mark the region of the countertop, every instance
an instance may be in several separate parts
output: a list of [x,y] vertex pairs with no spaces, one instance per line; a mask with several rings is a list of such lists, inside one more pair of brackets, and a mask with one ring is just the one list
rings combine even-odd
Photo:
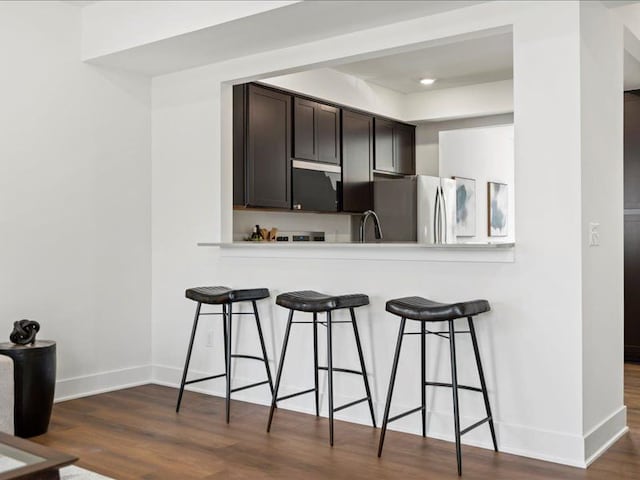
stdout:
[[510,248],[515,246],[515,242],[489,242],[441,244],[426,244],[414,242],[370,242],[366,243],[354,242],[266,242],[238,241],[236,242],[200,242],[197,246],[212,247],[235,248],[314,248],[346,248],[369,249],[395,249],[399,248],[420,249],[464,249],[468,250],[483,249]]
[[342,243],[320,242],[257,242],[240,241],[236,242],[199,242],[198,247],[208,247],[220,257],[251,258],[284,258],[395,261],[452,262],[479,263],[513,263],[515,259],[515,242],[437,244],[401,243]]

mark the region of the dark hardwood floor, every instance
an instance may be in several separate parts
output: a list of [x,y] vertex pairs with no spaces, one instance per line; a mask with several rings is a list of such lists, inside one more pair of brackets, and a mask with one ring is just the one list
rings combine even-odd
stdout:
[[[118,479],[368,479],[456,479],[455,450],[453,443],[388,431],[383,459],[375,457],[379,430],[344,422],[336,422],[336,443],[331,449],[327,441],[327,420],[280,409],[270,435],[265,433],[268,408],[236,401],[232,405],[231,425],[224,424],[224,399],[186,392],[180,415],[174,414],[176,390],[153,384],[55,404],[50,432],[32,440],[80,457],[78,465]],[[467,479],[640,479],[640,365],[626,365],[626,395],[630,431],[587,470],[572,468],[467,446],[463,448],[463,477]]]

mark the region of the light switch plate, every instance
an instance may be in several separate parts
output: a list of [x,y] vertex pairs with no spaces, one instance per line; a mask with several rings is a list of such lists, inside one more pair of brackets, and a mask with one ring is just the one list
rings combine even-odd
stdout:
[[599,246],[600,244],[599,230],[600,224],[598,223],[593,222],[589,223],[589,246]]

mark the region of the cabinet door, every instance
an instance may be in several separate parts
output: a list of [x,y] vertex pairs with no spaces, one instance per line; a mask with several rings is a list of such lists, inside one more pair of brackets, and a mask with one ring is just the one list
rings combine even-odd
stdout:
[[378,118],[375,118],[375,138],[374,169],[379,171],[390,172],[395,172],[394,163],[394,155],[395,151],[394,146],[394,122]]
[[246,206],[246,181],[245,171],[246,149],[246,99],[247,85],[243,84],[233,86],[233,118],[232,122],[233,134],[233,204],[239,206]]
[[626,361],[640,362],[640,298],[638,294],[640,273],[640,214],[625,213],[624,218],[624,355]]
[[294,158],[314,161],[318,161],[318,144],[317,131],[319,104],[312,101],[294,97],[294,131],[293,154]]
[[632,92],[625,92],[624,97],[624,355],[626,361],[640,361],[640,297],[638,293],[640,285],[640,135],[640,92],[637,90]]
[[294,127],[293,158],[335,164],[340,165],[340,109],[313,101],[294,97]]
[[373,154],[373,117],[342,109],[342,162],[343,200],[343,211],[350,212],[362,212],[372,208],[373,204],[371,176],[371,170]]
[[640,209],[640,94],[637,90],[632,93],[625,91],[624,98],[624,209]]
[[246,165],[247,187],[246,197],[248,206],[280,208],[290,208],[291,202],[291,161],[290,157],[291,133],[290,113],[291,109],[291,96],[259,87],[251,84],[249,90],[247,122],[247,142]]
[[397,123],[394,126],[394,172],[405,175],[415,175],[415,127]]
[[339,165],[341,163],[340,140],[340,108],[319,104],[316,114],[317,122],[317,129],[316,136],[318,145],[317,150],[318,156],[317,161]]

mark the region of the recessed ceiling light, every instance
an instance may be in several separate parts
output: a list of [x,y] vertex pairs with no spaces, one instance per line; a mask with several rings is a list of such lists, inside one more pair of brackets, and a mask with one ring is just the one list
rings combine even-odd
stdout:
[[433,84],[436,80],[434,79],[428,78],[424,78],[420,80],[420,83],[424,85],[429,85]]

